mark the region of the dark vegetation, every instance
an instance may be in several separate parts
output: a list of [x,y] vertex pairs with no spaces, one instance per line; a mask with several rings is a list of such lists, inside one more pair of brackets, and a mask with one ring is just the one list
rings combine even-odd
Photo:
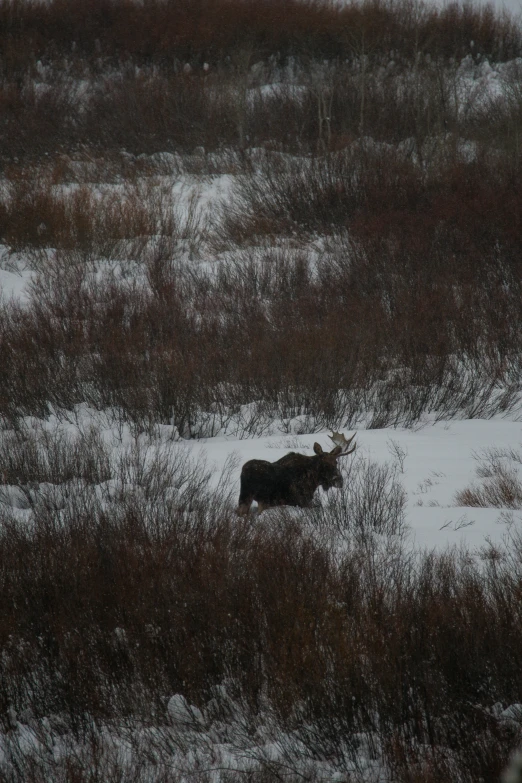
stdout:
[[[414,3],[375,1],[342,5],[294,0],[179,0],[140,3],[129,0],[48,0],[2,0],[0,7],[0,160],[5,162],[82,149],[98,149],[105,155],[123,148],[132,153],[186,150],[202,145],[208,150],[229,146],[276,145],[292,152],[314,152],[318,146],[343,147],[362,132],[390,142],[446,131],[491,137],[491,125],[508,137],[518,133],[511,110],[490,113],[477,127],[465,117],[455,117],[451,81],[444,77],[445,68],[455,69],[466,56],[474,63],[511,61],[522,53],[521,27],[506,15],[496,15],[491,8],[452,3],[442,8]],[[281,70],[299,74],[300,100],[289,100],[288,95],[257,95],[255,100],[245,101],[245,88],[280,79]]]
[[[429,7],[407,2],[366,2],[338,7],[317,2],[213,0],[139,3],[128,0],[0,0],[0,237],[2,266],[34,273],[26,299],[0,306],[0,614],[0,774],[10,781],[181,781],[184,773],[171,765],[203,734],[197,720],[187,736],[168,719],[167,700],[177,692],[202,711],[203,726],[244,751],[253,767],[222,780],[313,780],[312,760],[364,781],[361,757],[380,760],[399,783],[496,781],[520,735],[520,722],[498,718],[503,707],[522,702],[520,679],[522,548],[516,529],[505,552],[487,546],[479,559],[460,553],[411,557],[403,546],[404,500],[398,463],[380,467],[361,458],[346,468],[345,487],[323,507],[298,515],[280,509],[253,523],[231,515],[237,492],[230,463],[215,491],[206,465],[194,462],[174,443],[158,447],[159,424],[174,437],[259,436],[273,427],[300,432],[416,424],[426,416],[486,416],[516,410],[521,395],[522,131],[522,29],[513,19],[470,4]],[[484,457],[480,484],[462,491],[456,502],[519,509],[522,496],[512,457],[490,451]],[[185,211],[171,193],[187,176],[204,187],[222,173],[234,178],[232,193],[207,220],[193,197]],[[82,402],[103,416],[119,442],[108,445],[100,432],[79,425]],[[269,727],[287,743],[277,764],[255,753]],[[135,753],[130,767],[107,749],[106,726]],[[490,63],[501,72],[501,92],[484,94],[480,77]],[[51,431],[34,422],[52,416],[70,429]],[[209,780],[208,756],[197,782]],[[27,730],[41,743],[28,751]]]
[[244,48],[246,39],[256,59],[265,59],[275,54],[282,59],[290,57],[336,58],[346,56],[351,35],[362,30],[367,36],[369,49],[386,55],[391,49],[406,57],[413,56],[419,48],[449,57],[463,58],[469,51],[501,61],[520,55],[520,31],[511,20],[497,16],[490,7],[476,8],[471,4],[451,4],[441,9],[381,1],[344,5],[310,1],[288,0],[278,3],[268,0],[153,0],[146,5],[132,0],[78,0],[74,5],[62,0],[3,0],[1,12],[2,48],[6,50],[5,67],[13,74],[23,73],[38,60],[54,61],[65,56],[79,56],[91,62],[104,58],[115,64],[129,58],[143,65],[153,63],[168,70],[175,62],[218,65]]
[[[47,414],[50,405],[59,412],[85,401],[96,409],[117,408],[124,420],[144,429],[158,423],[174,424],[184,437],[210,436],[225,428],[241,435],[262,434],[277,418],[285,426],[300,415],[302,432],[329,427],[353,428],[362,420],[372,426],[416,423],[424,414],[486,416],[512,409],[518,402],[522,353],[520,344],[522,215],[521,163],[502,160],[491,150],[472,162],[450,161],[423,172],[396,150],[377,150],[365,147],[300,164],[271,159],[245,180],[212,242],[228,250],[228,260],[209,272],[186,259],[187,235],[204,235],[204,227],[179,222],[155,191],[128,185],[124,193],[95,198],[84,186],[64,196],[24,180],[11,182],[11,196],[0,210],[0,223],[12,247],[29,251],[39,272],[32,285],[29,303],[4,305],[0,317],[0,411],[7,416]],[[130,285],[112,270],[93,272],[94,259],[101,255],[123,265],[126,275],[140,268],[142,282]],[[328,232],[326,244],[313,264],[304,239]],[[265,248],[249,245],[255,235]],[[59,248],[49,255],[43,244]]]
[[[365,736],[372,754],[385,760],[397,780],[410,780],[418,767],[418,780],[474,780],[478,774],[495,781],[520,732],[515,722],[501,721],[491,706],[521,699],[518,654],[522,641],[520,596],[522,544],[515,534],[506,553],[485,549],[481,561],[455,555],[414,557],[402,548],[404,501],[398,465],[377,466],[359,457],[348,470],[344,487],[328,506],[301,521],[281,510],[255,523],[231,517],[227,495],[209,489],[207,471],[171,446],[153,457],[145,445],[124,449],[115,465],[94,430],[72,438],[31,430],[6,433],[3,447],[4,501],[33,511],[31,524],[18,521],[12,507],[4,504],[0,549],[2,677],[0,691],[2,713],[45,737],[46,719],[71,741],[90,738],[92,754],[104,742],[96,727],[107,723],[130,734],[132,724],[158,726],[156,771],[163,768],[178,741],[168,719],[166,696],[179,692],[204,713],[196,731],[237,721],[244,741],[270,720],[287,736],[289,758],[327,758],[340,770],[348,768]],[[45,748],[33,754],[34,778],[11,726],[9,757],[12,781],[19,766],[30,780],[41,780],[50,759]],[[269,779],[285,773],[282,763]],[[101,779],[114,779],[104,766]],[[184,741],[197,745],[197,733]]]

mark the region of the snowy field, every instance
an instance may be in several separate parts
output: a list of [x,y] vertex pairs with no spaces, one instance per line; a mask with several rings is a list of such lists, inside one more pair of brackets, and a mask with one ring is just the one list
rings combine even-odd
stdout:
[[[440,420],[439,416],[425,416],[412,428],[358,429],[356,457],[381,464],[393,463],[406,494],[406,519],[409,543],[416,550],[443,550],[449,547],[463,546],[477,552],[487,543],[502,544],[511,529],[522,526],[522,518],[516,498],[512,507],[465,507],[456,495],[471,485],[480,486],[480,473],[492,452],[500,452],[500,461],[517,476],[522,464],[522,423],[517,409],[508,413],[490,418]],[[277,460],[290,450],[310,455],[316,440],[326,450],[332,445],[328,438],[328,430],[302,435],[304,423],[297,419],[282,423],[274,420],[264,436],[239,438],[222,432],[217,437],[188,440],[182,438],[176,428],[161,424],[147,441],[152,452],[166,443],[174,454],[178,450],[206,463],[218,478],[226,464],[233,465],[227,474],[231,496],[238,495],[240,466],[249,459]],[[224,174],[201,182],[188,177],[177,178],[172,193],[179,225],[187,224],[195,204],[198,221],[204,223],[233,188],[235,178]],[[99,431],[107,444],[114,444],[115,454],[134,439],[129,429],[110,425],[111,416],[81,406],[64,419],[51,416],[47,421],[28,420],[29,426],[68,434],[73,437],[93,427]],[[13,302],[24,305],[34,293],[39,279],[22,253],[15,254],[0,248],[0,294],[4,303]],[[100,286],[111,273],[124,286],[128,280],[129,269],[141,286],[141,270],[130,262],[99,261],[93,272],[94,280],[100,275]],[[204,252],[194,263],[201,268],[211,272],[221,263],[227,263],[228,254],[224,253],[218,262]],[[318,239],[308,248],[312,258],[318,253],[321,243]],[[169,188],[168,178],[163,177],[157,183],[164,191]],[[319,489],[316,495],[328,504],[328,497]]]
[[[471,484],[481,483],[476,474],[484,451],[491,448],[516,452],[522,456],[522,425],[518,420],[499,419],[428,423],[415,430],[391,429],[359,431],[356,438],[358,446],[357,455],[381,463],[390,462],[400,454],[400,480],[407,494],[407,518],[411,546],[417,549],[441,550],[461,545],[477,552],[487,542],[502,544],[511,525],[520,527],[522,520],[520,511],[495,508],[467,508],[457,504],[456,494]],[[259,439],[235,441],[212,439],[194,447],[195,453],[203,451],[219,470],[231,454],[238,454],[240,464],[249,459],[262,459],[274,461],[290,450],[298,450],[305,454],[312,454],[313,442],[318,441],[326,451],[331,444],[327,433],[318,433],[312,436],[273,436]],[[234,478],[238,487],[237,473]]]
[[[492,480],[491,454],[516,477],[522,478],[522,425],[518,419],[497,417],[489,420],[454,420],[423,424],[414,429],[395,428],[359,430],[356,436],[357,450],[355,455],[347,458],[347,463],[374,462],[381,465],[393,463],[397,479],[406,492],[406,527],[409,547],[417,551],[441,551],[454,547],[462,547],[477,553],[487,544],[501,545],[508,540],[510,531],[522,529],[522,516],[516,496],[506,508],[492,503],[490,507],[467,506],[457,494],[470,487],[480,487]],[[249,459],[261,459],[273,462],[292,450],[310,456],[317,441],[325,451],[333,447],[327,431],[306,435],[277,434],[238,440],[232,437],[218,437],[186,442],[169,426],[159,426],[157,436],[143,436],[137,440],[146,444],[148,457],[152,460],[167,447],[174,463],[180,454],[204,465],[212,474],[211,486],[218,484],[227,464],[227,489],[234,498],[238,497],[240,468]],[[114,457],[137,442],[128,430],[107,426],[106,417],[82,407],[73,414],[80,426],[51,418],[46,421],[28,420],[29,429],[65,434],[72,439],[94,428],[112,448]],[[325,492],[319,487],[315,499],[324,506],[336,495],[335,488]],[[256,502],[252,506],[252,525],[259,521]]]
[[[0,180],[0,349],[0,577],[7,596],[0,626],[0,779],[13,783],[436,783],[497,782],[507,759],[522,740],[520,683],[522,552],[522,373],[519,188],[522,57],[495,63],[468,41],[459,58],[430,52],[367,54],[364,29],[345,60],[269,59],[251,63],[248,50],[213,66],[176,61],[161,83],[161,65],[96,66],[83,72],[66,64],[73,118],[103,123],[117,103],[135,150],[99,145],[14,161]],[[290,452],[312,456],[316,442],[327,452],[333,444],[325,423],[356,440],[356,453],[339,458],[344,488],[316,491],[312,508],[285,507],[237,515],[241,467],[251,459],[275,462]],[[56,66],[37,61],[19,100],[52,98]],[[147,150],[137,107],[151,121]],[[223,124],[212,139],[208,116]],[[260,129],[267,126],[252,147],[247,132]],[[403,6],[412,26],[417,4]],[[170,101],[156,111],[167,84]]]
[[[483,419],[445,418],[427,414],[411,427],[366,428],[363,420],[357,427],[355,455],[341,460],[345,483],[342,498],[339,490],[316,491],[316,502],[325,512],[337,502],[348,503],[335,542],[340,552],[353,545],[354,525],[350,511],[351,481],[359,482],[353,496],[361,493],[361,478],[376,465],[387,471],[382,498],[372,499],[378,506],[398,499],[399,530],[377,532],[372,539],[376,554],[398,544],[404,557],[422,558],[431,553],[469,557],[477,564],[508,553],[522,534],[522,422],[517,406],[508,412]],[[83,738],[69,734],[67,719],[58,713],[37,721],[29,711],[19,714],[10,708],[8,733],[0,733],[0,765],[8,771],[32,758],[39,766],[60,765],[75,757],[86,767],[93,764],[89,748],[95,746],[102,762],[135,775],[145,751],[156,755],[156,762],[142,767],[143,780],[157,780],[159,768],[183,782],[197,775],[214,783],[223,780],[223,769],[244,773],[267,770],[276,775],[292,774],[312,779],[372,783],[390,781],[390,771],[382,761],[381,735],[369,732],[352,736],[350,746],[338,749],[335,763],[314,759],[313,742],[303,738],[302,728],[294,734],[281,726],[268,704],[254,720],[248,708],[229,693],[225,682],[208,703],[196,707],[179,694],[173,694],[164,702],[163,728],[144,725],[133,719],[112,725],[96,722],[83,724]],[[225,511],[233,518],[238,496],[241,466],[250,459],[277,460],[291,450],[310,455],[316,441],[327,451],[332,446],[327,429],[306,433],[306,420],[273,420],[257,438],[223,430],[214,437],[186,438],[172,424],[153,425],[146,433],[120,420],[117,411],[96,411],[84,404],[45,418],[26,417],[18,422],[18,434],[6,423],[0,437],[0,448],[8,455],[12,444],[27,440],[43,450],[45,463],[64,442],[77,443],[95,434],[111,464],[111,477],[88,490],[104,508],[119,502],[148,502],[142,481],[148,470],[164,469],[164,498],[155,495],[155,504],[183,499],[183,489],[176,485],[175,471],[189,464],[207,476],[207,491],[217,490]],[[229,174],[200,178],[177,174],[174,185],[168,176],[156,177],[153,185],[172,200],[181,234],[217,218],[220,203],[229,198],[236,180]],[[4,522],[31,526],[35,518],[45,519],[45,508],[68,519],[78,485],[68,480],[58,485],[51,480],[11,484],[4,479],[0,495]],[[45,275],[45,256],[52,258],[52,249],[40,254],[36,268],[32,257],[3,248],[0,254],[0,285],[3,304],[19,304],[23,308],[34,298]],[[147,285],[142,266],[120,258],[91,261],[89,274],[96,287],[112,279],[119,287]],[[185,261],[212,276],[234,255],[228,250],[216,255],[200,240],[196,250],[183,236],[178,241]],[[288,509],[287,522],[298,521],[311,536],[321,538],[321,517],[317,510]],[[519,704],[485,702],[484,707],[501,725],[518,726]],[[257,513],[255,501],[246,524],[261,530],[279,523],[279,510]],[[321,237],[313,238],[306,247],[313,265],[324,249]],[[484,66],[479,77],[495,91],[500,73]],[[160,155],[156,163],[180,166],[172,157]]]

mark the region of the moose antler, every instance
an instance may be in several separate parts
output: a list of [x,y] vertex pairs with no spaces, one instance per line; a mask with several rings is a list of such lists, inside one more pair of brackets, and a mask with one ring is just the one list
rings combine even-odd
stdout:
[[345,456],[354,452],[356,448],[356,444],[350,449],[350,445],[355,438],[356,432],[352,437],[348,439],[346,437],[343,433],[336,432],[332,432],[332,435],[329,436],[333,442],[335,446],[334,451],[339,448],[338,457]]

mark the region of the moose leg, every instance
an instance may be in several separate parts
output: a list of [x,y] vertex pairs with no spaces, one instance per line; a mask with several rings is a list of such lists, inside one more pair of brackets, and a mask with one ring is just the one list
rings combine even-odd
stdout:
[[253,495],[248,495],[242,492],[241,492],[239,497],[238,506],[235,513],[239,516],[244,516],[248,515],[253,499]]

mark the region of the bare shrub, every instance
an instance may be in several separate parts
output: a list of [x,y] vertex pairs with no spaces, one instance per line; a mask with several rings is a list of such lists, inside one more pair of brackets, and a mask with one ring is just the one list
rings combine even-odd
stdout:
[[456,505],[466,506],[517,509],[522,508],[522,482],[517,465],[521,462],[522,458],[520,454],[511,450],[506,450],[491,448],[483,451],[475,456],[478,463],[476,471],[481,480],[481,484],[477,486],[476,484],[458,492],[455,497]]
[[419,173],[401,152],[362,144],[352,145],[341,153],[333,153],[324,157],[297,160],[268,153],[255,173],[241,181],[232,204],[227,205],[223,218],[224,231],[238,242],[263,233],[279,234],[305,230],[330,233],[334,227],[348,226],[357,211],[368,207],[374,212],[387,198],[387,191],[393,189],[396,199],[409,201],[418,198],[421,185]]
[[334,530],[343,537],[359,539],[372,538],[375,534],[401,537],[405,531],[405,516],[406,494],[399,479],[400,467],[398,462],[379,464],[363,456],[356,455],[347,467],[343,467],[343,487],[331,495],[329,503],[316,512],[318,525]]
[[175,233],[174,216],[168,207],[165,194],[154,182],[143,185],[125,185],[121,192],[113,190],[97,193],[90,187],[84,185],[67,190],[53,186],[49,181],[35,179],[30,170],[14,176],[7,183],[7,189],[0,207],[0,235],[5,243],[15,251],[31,248],[53,248],[70,253],[76,252],[85,258],[126,258],[140,252],[139,240],[146,243],[151,235]]
[[[411,425],[428,412],[441,416],[487,416],[514,408],[519,398],[517,359],[520,337],[515,328],[520,303],[513,266],[514,240],[506,243],[503,261],[484,265],[485,291],[480,280],[470,287],[467,265],[447,270],[444,251],[432,244],[435,268],[424,268],[425,235],[413,240],[409,235],[345,243],[334,239],[317,264],[312,263],[308,252],[284,243],[274,249],[246,249],[211,270],[192,264],[187,255],[197,256],[207,231],[193,196],[185,219],[171,215],[161,193],[148,214],[160,235],[124,239],[125,247],[146,270],[138,285],[111,269],[96,271],[97,264],[85,263],[94,250],[59,250],[38,260],[39,274],[29,286],[30,298],[22,307],[10,302],[0,316],[2,368],[0,402],[3,411],[45,415],[50,403],[58,412],[84,401],[98,408],[119,409],[124,419],[149,432],[157,423],[170,424],[184,437],[206,437],[225,431],[243,436],[266,432],[274,423],[283,431],[309,432],[328,427],[352,427],[363,419],[368,426]],[[396,241],[404,243],[405,255],[398,255]],[[121,245],[113,245],[114,256],[125,252]],[[141,229],[131,221],[131,233]]]
[[145,153],[172,152],[177,149],[191,152],[198,146],[213,149],[221,144],[229,144],[235,140],[234,129],[226,115],[225,107],[216,107],[209,97],[209,86],[205,80],[182,73],[166,77],[153,71],[136,74],[132,68],[115,77],[108,78],[98,86],[91,98],[85,118],[85,136],[93,146],[112,149],[124,147],[134,153]]
[[[206,1],[204,13],[187,0],[144,8],[139,2],[98,0],[69,7],[59,0],[47,3],[8,1],[0,9],[0,103],[4,120],[0,133],[3,160],[34,159],[76,151],[84,145],[96,150],[137,153],[192,152],[199,147],[214,151],[231,144],[240,151],[258,145],[295,152],[314,153],[342,149],[355,137],[367,136],[393,143],[405,140],[419,158],[428,159],[440,133],[457,128],[483,140],[496,122],[483,119],[477,132],[475,116],[460,118],[452,82],[462,60],[502,62],[516,58],[522,50],[521,26],[507,14],[459,3],[443,9],[403,1],[387,7],[372,1],[335,6],[319,3],[287,2],[284,19],[268,3],[222,0]],[[513,122],[500,134],[513,137]]]
[[[99,498],[110,505],[116,502],[131,505],[135,513],[145,513],[153,507],[174,506],[180,513],[187,509],[193,510],[205,502],[205,494],[212,472],[202,459],[196,463],[188,451],[173,443],[162,446],[153,446],[137,439],[114,456],[104,441],[99,430],[92,428],[71,433],[67,426],[48,430],[40,424],[29,425],[18,421],[14,430],[6,429],[0,442],[0,461],[1,479],[0,498],[6,506],[33,508],[37,519],[41,508],[61,509],[67,519],[72,519],[84,502],[89,507],[97,508]],[[225,487],[232,464],[226,463],[220,484],[225,508],[230,501]]]
[[62,151],[78,143],[77,124],[77,113],[78,97],[75,82],[60,72],[56,72],[51,84],[35,84],[33,75],[30,70],[12,82],[10,73],[7,79],[0,80],[0,106],[4,119],[0,133],[1,152],[0,159],[4,162],[14,162],[29,157],[42,157],[50,152],[54,153]]
[[213,65],[234,62],[238,51],[244,50],[244,30],[247,25],[254,63],[263,57],[278,56],[282,61],[290,56],[324,58],[348,57],[356,33],[365,33],[368,51],[378,57],[394,49],[401,58],[412,57],[419,48],[423,50],[429,45],[434,58],[461,58],[468,52],[499,59],[516,57],[521,48],[519,27],[508,13],[496,13],[493,8],[454,4],[446,8],[400,3],[392,7],[379,5],[372,2],[350,3],[340,7],[320,3],[311,5],[294,0],[288,3],[284,19],[270,4],[216,1],[205,5],[205,25],[201,19],[201,11],[185,0],[173,5],[157,5],[145,10],[140,3],[96,1],[88,7],[65,6],[56,0],[42,8],[38,2],[8,3],[1,16],[2,42],[6,52],[4,67],[17,76],[33,66],[37,59],[55,61],[71,52],[71,42],[77,29],[85,32],[77,44],[75,56],[86,60],[91,67],[119,58],[173,68],[171,62],[201,64],[205,59]]
[[69,481],[75,476],[92,484],[96,484],[108,479],[110,474],[109,453],[97,430],[91,429],[72,437],[64,430],[51,431],[38,424],[32,425],[19,422],[14,430],[5,431],[0,441],[0,461],[2,468],[2,480],[4,484],[22,484],[48,482],[59,484]]

